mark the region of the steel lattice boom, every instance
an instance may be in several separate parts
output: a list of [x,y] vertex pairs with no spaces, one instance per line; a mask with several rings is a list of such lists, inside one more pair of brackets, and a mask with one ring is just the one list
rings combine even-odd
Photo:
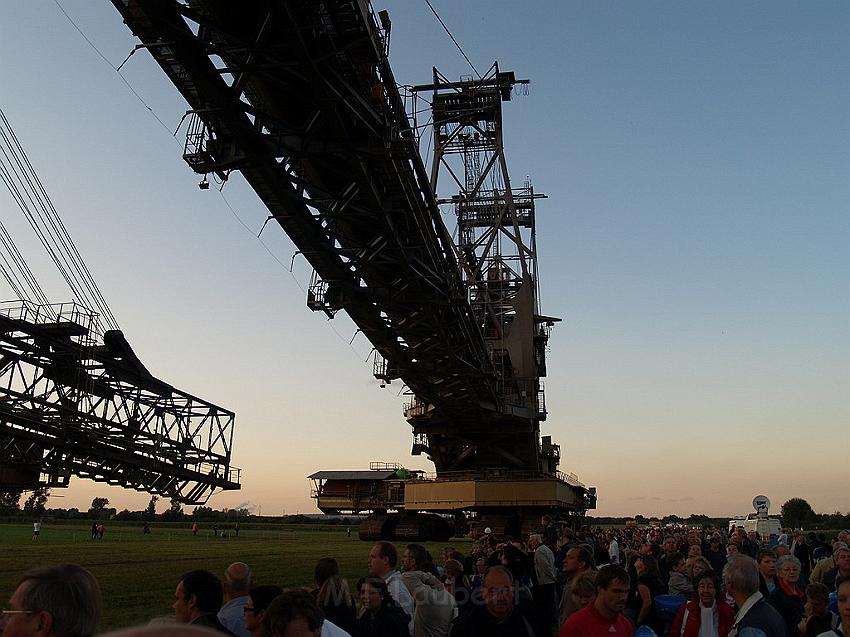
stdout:
[[113,0],[128,25],[182,93],[195,115],[184,157],[198,173],[240,171],[317,273],[307,304],[331,315],[344,308],[382,356],[377,374],[387,380],[402,378],[422,402],[448,416],[495,413],[500,409],[496,377],[461,281],[450,238],[441,220],[384,49],[383,37],[367,2],[347,0],[237,3],[211,1],[171,2],[135,0]]
[[180,391],[152,376],[141,364],[119,331],[99,331],[97,317],[74,304],[46,307],[20,302],[0,306],[0,482],[7,488],[32,488],[37,485],[67,486],[71,475],[158,494],[189,503],[204,502],[214,489],[239,489],[239,470],[230,466],[234,413]]
[[[386,383],[400,378],[415,395],[404,411],[414,431],[413,454],[426,453],[436,466],[438,486],[421,481],[403,497],[412,511],[503,508],[504,501],[475,491],[489,479],[528,481],[513,505],[585,510],[593,498],[584,486],[557,473],[559,449],[548,437],[541,442],[539,426],[546,414],[540,377],[545,375],[545,348],[553,319],[538,314],[533,189],[510,186],[501,135],[501,105],[520,81],[496,68],[481,81],[450,83],[435,72],[434,84],[416,91],[433,90],[435,161],[429,177],[388,61],[389,17],[374,15],[368,0],[259,0],[245,4],[222,0],[111,0],[125,22],[189,104],[190,123],[183,157],[195,172],[224,179],[238,169],[314,270],[306,304],[332,317],[343,309],[376,348],[375,376]],[[452,172],[461,193],[439,203],[435,195],[437,176],[454,154],[466,163]],[[441,218],[440,203],[452,203],[458,218],[459,241],[456,246]],[[466,482],[468,496],[456,497],[450,482]]]

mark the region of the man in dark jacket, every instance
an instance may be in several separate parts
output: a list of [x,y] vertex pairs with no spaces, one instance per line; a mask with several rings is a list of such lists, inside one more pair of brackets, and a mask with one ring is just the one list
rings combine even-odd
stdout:
[[800,585],[803,587],[808,584],[810,575],[812,569],[811,554],[811,548],[806,541],[805,535],[801,532],[797,532],[792,547],[791,554],[795,556],[801,563],[801,568]]
[[721,573],[727,561],[726,554],[720,544],[720,539],[716,537],[712,537],[709,542],[708,547],[703,550],[703,556],[708,560],[711,565],[712,569],[715,573]]
[[175,593],[175,601],[172,607],[175,612],[175,618],[178,623],[185,623],[210,628],[228,635],[234,635],[223,626],[216,615],[222,606],[223,596],[222,584],[218,577],[206,570],[195,570],[184,574],[177,586]]
[[836,566],[825,573],[823,577],[823,583],[827,588],[830,593],[836,591],[836,580],[839,578],[846,578],[850,577],[850,549],[846,546],[839,546],[834,550],[833,559]]
[[723,571],[723,582],[727,591],[734,599],[738,610],[730,636],[737,635],[744,637],[788,637],[784,621],[778,612],[764,600],[759,590],[759,575],[757,565],[754,559],[740,554],[731,557]]
[[483,583],[483,606],[477,606],[472,610],[458,617],[453,624],[450,634],[451,637],[537,637],[530,623],[515,606],[515,591],[514,580],[509,570],[499,565],[489,568]]

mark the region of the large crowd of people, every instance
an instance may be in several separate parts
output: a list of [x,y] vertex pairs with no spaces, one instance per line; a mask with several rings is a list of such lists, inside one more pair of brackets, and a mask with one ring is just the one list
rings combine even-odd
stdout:
[[[524,538],[500,537],[486,531],[466,555],[449,547],[436,557],[422,544],[398,545],[380,540],[364,551],[365,569],[352,590],[333,557],[324,557],[315,564],[314,581],[297,590],[254,583],[250,565],[235,561],[219,576],[205,569],[184,573],[175,583],[173,616],[152,619],[147,627],[130,628],[120,633],[126,637],[153,635],[184,637],[221,634],[254,637],[609,637],[850,637],[850,550],[846,530],[831,538],[797,532],[764,541],[757,534],[681,527],[609,530],[586,528],[575,531],[544,516],[537,531]],[[98,581],[85,569],[76,565],[61,565],[28,571],[19,582],[0,619],[0,637],[87,637],[95,634],[100,610]]]

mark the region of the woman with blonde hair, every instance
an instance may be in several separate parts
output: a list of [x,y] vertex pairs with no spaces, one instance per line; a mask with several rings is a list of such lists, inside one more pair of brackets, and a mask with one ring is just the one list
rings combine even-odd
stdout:
[[334,557],[323,557],[318,560],[314,569],[314,578],[317,588],[313,590],[312,594],[321,610],[329,621],[349,632],[356,626],[357,609],[354,599],[350,592],[347,581],[340,576],[339,564]]
[[689,573],[692,579],[695,579],[705,572],[712,570],[710,562],[705,558],[701,556],[687,558],[687,564]]

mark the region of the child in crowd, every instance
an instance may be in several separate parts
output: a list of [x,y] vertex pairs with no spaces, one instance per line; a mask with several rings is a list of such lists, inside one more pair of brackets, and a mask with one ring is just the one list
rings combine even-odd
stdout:
[[596,597],[596,589],[595,585],[596,575],[596,571],[587,571],[577,577],[571,590],[571,596],[576,609],[582,609],[593,603]]
[[685,559],[680,553],[674,553],[668,558],[671,568],[668,585],[668,591],[670,595],[682,596],[688,598],[692,596],[694,592],[693,584],[687,573],[687,564]]
[[800,632],[805,637],[815,637],[838,626],[838,617],[828,610],[829,594],[828,588],[820,583],[810,583],[805,590],[806,599],[803,618],[799,625]]

